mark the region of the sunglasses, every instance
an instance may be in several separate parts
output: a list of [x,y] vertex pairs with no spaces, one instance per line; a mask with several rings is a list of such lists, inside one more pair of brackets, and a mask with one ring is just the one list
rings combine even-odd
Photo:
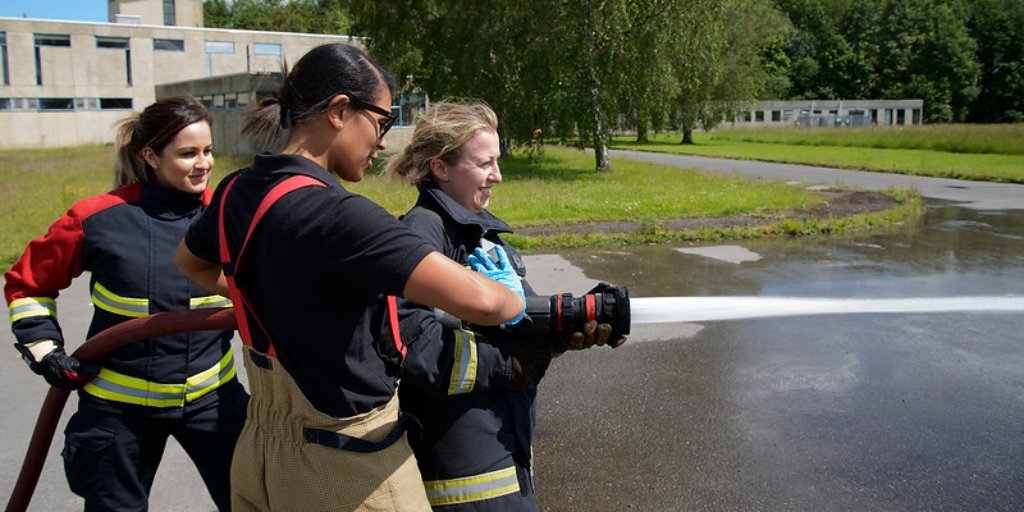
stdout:
[[391,112],[371,103],[361,100],[346,92],[341,92],[337,94],[344,94],[348,96],[351,104],[358,109],[366,110],[384,116],[384,119],[378,122],[378,127],[379,131],[378,140],[383,138],[385,135],[393,126],[399,118]]

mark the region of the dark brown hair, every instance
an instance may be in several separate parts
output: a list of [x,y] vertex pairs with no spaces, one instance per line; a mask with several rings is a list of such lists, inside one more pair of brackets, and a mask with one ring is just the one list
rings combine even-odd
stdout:
[[391,74],[377,64],[362,49],[342,43],[332,43],[315,47],[300,58],[290,72],[286,71],[278,96],[264,99],[248,114],[242,133],[248,135],[260,149],[277,149],[282,143],[286,132],[293,126],[326,111],[331,99],[340,93],[345,92],[360,100],[370,102],[376,99],[379,86],[384,84],[392,91],[395,86],[395,81]]
[[153,171],[142,156],[143,148],[150,147],[158,156],[167,144],[184,128],[199,121],[205,121],[212,127],[213,120],[208,110],[194,98],[175,98],[162,99],[150,105],[140,112],[118,122],[115,143],[116,161],[114,187],[118,188],[134,183],[148,181]]

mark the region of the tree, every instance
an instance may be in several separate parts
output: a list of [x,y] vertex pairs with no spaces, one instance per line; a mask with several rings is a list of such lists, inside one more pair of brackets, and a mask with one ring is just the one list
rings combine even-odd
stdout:
[[207,27],[222,28],[234,28],[231,16],[230,7],[227,0],[204,0],[203,4],[204,24]]
[[1017,0],[977,0],[972,4],[968,28],[978,44],[977,59],[980,66],[979,95],[971,105],[968,119],[977,122],[1024,122],[1024,3]]
[[346,12],[339,0],[234,0],[230,2],[226,0],[203,0],[205,26],[241,29],[309,33],[343,34],[349,29],[350,23]]
[[673,26],[679,50],[674,61],[675,76],[678,89],[676,119],[683,133],[682,144],[693,144],[692,132],[699,126],[711,129],[725,119],[733,116],[742,105],[759,97],[772,81],[766,61],[769,49],[779,41],[787,26],[785,18],[766,1],[756,0],[713,0],[699,6],[691,5],[680,15],[684,21]]
[[963,18],[958,16],[953,3],[940,0],[894,0],[883,4],[880,17],[878,69],[878,91],[883,98],[923,98],[925,105],[925,120],[931,122],[964,121],[969,106],[978,94],[976,84],[980,66],[972,59],[977,45],[967,31]]

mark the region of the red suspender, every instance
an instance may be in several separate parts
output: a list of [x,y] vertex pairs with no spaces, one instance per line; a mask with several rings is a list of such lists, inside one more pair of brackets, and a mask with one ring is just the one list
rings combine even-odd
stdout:
[[407,352],[407,348],[401,339],[397,311],[397,301],[395,296],[389,295],[387,298],[387,303],[390,329],[392,336],[392,340],[396,349],[401,355],[404,361]]
[[[238,287],[235,282],[235,270],[240,268],[240,264],[249,240],[259,222],[273,204],[285,195],[297,189],[310,186],[326,187],[324,183],[312,177],[304,175],[294,175],[284,180],[273,187],[261,201],[247,230],[242,246],[233,262],[228,247],[224,221],[226,200],[237,176],[226,186],[220,202],[218,216],[220,258],[233,303],[239,332],[244,345],[253,347],[246,311],[252,312],[243,290]],[[253,318],[270,341],[269,335],[253,312]],[[271,342],[265,353],[270,356],[276,356],[273,345]]]

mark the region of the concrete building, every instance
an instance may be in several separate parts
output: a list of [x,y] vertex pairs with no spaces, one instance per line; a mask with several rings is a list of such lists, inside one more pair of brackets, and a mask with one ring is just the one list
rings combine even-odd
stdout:
[[836,100],[762,101],[753,103],[749,110],[743,112],[731,123],[737,127],[840,127],[878,125],[889,126],[921,125],[923,117],[923,99],[904,99],[902,100]]
[[[84,22],[0,17],[0,148],[55,147],[113,142],[114,124],[134,111],[139,111],[156,99],[156,85],[242,73],[279,73],[282,59],[292,63],[312,47],[332,41],[361,45],[359,37],[202,28],[201,0],[109,0],[110,18],[119,22]],[[224,96],[227,106],[238,104],[236,98]]]
[[[216,151],[234,154],[249,154],[274,148],[256,148],[241,133],[248,107],[267,97],[272,96],[279,90],[282,78],[279,72],[249,72],[156,85],[156,99],[179,96],[193,96],[209,108],[214,119],[213,136]],[[421,93],[397,93],[393,101],[392,111],[399,119],[387,136],[388,149],[395,150],[403,148],[411,138],[415,117],[427,103],[427,98]]]

